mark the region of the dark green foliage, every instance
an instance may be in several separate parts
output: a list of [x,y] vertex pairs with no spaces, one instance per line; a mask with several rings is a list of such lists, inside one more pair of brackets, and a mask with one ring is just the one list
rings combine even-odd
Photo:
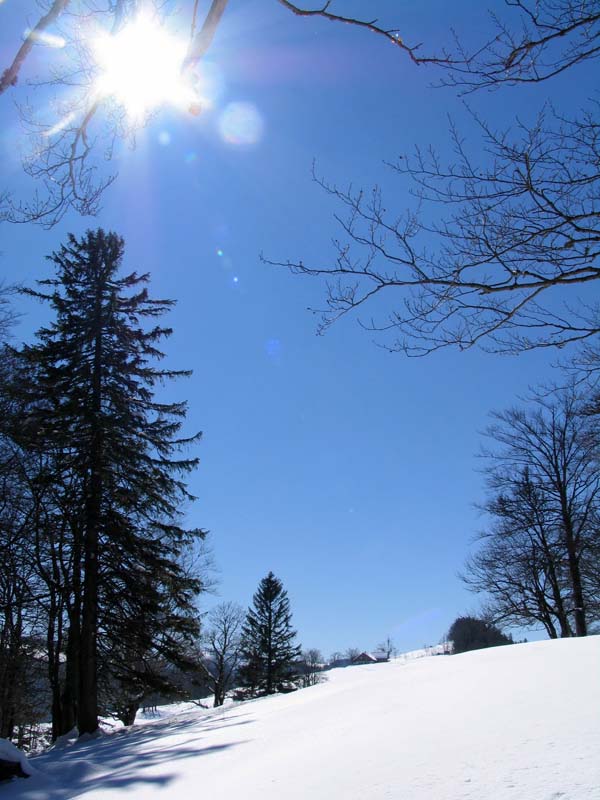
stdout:
[[29,412],[23,422],[30,449],[39,452],[42,465],[39,482],[48,487],[52,502],[39,529],[39,540],[47,556],[55,601],[47,616],[50,659],[62,649],[67,654],[65,677],[54,674],[54,735],[65,732],[76,720],[81,733],[96,729],[100,690],[105,698],[117,684],[133,703],[162,683],[152,665],[163,662],[180,665],[186,661],[185,650],[199,631],[194,600],[202,582],[182,566],[182,557],[204,534],[199,530],[186,530],[179,525],[181,504],[193,499],[186,488],[185,475],[196,466],[197,460],[179,457],[179,450],[199,437],[183,438],[179,432],[186,412],[185,403],[162,404],[155,399],[156,384],[190,373],[156,368],[163,355],[157,345],[172,332],[154,322],[174,304],[148,297],[148,275],[119,274],[125,243],[116,234],[89,230],[80,241],[71,235],[67,243],[49,258],[56,265],[56,277],[40,283],[44,290],[28,292],[50,304],[56,319],[37,333],[37,343],[23,349],[21,356],[33,376],[28,398]]
[[270,571],[267,576],[261,580],[257,591],[253,597],[253,605],[248,611],[242,632],[242,654],[243,666],[240,672],[241,682],[255,694],[269,694],[277,692],[284,683],[298,677],[298,662],[301,652],[300,646],[295,644],[296,632],[292,627],[290,605],[287,593],[283,588],[281,581]]
[[459,617],[453,622],[446,637],[453,643],[453,653],[459,653],[502,645],[513,644],[512,636],[507,636],[495,626],[484,620],[472,617]]

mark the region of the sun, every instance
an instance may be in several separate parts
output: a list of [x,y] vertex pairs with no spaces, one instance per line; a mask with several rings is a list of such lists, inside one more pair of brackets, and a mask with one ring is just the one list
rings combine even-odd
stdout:
[[167,104],[183,109],[195,109],[198,99],[189,81],[181,70],[187,50],[186,42],[166,30],[157,20],[146,14],[142,13],[113,35],[106,33],[95,38],[92,44],[94,56],[99,72],[95,87],[100,97],[110,97],[123,107],[131,121],[140,121],[151,112]]

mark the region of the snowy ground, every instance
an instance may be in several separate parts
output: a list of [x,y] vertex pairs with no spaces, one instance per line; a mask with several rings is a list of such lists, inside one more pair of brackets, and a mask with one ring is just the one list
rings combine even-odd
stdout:
[[328,682],[294,694],[272,697],[213,711],[190,710],[31,759],[37,770],[33,777],[2,786],[0,794],[19,800],[65,800],[76,797],[86,800],[195,800],[200,797],[243,800],[472,800],[600,800],[600,636],[515,645],[461,655],[397,660],[390,663],[351,667],[330,672]]

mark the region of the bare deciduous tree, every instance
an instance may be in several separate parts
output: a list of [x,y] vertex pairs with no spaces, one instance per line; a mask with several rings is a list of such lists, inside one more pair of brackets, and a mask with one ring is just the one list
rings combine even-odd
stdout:
[[202,637],[203,653],[202,665],[208,679],[210,687],[214,694],[214,707],[223,705],[227,691],[232,687],[232,682],[235,676],[240,658],[241,638],[241,630],[245,617],[245,610],[240,606],[231,602],[227,602],[218,605],[210,613],[208,619],[208,628]]
[[385,640],[378,644],[377,651],[385,655],[388,659],[394,656],[396,656],[398,651],[396,645],[389,635]]
[[317,648],[310,648],[302,652],[301,661],[301,681],[304,688],[318,684],[324,678],[321,674],[324,663],[322,653]]
[[573,606],[562,548],[552,509],[544,493],[532,482],[527,469],[504,478],[502,493],[495,496],[483,507],[494,521],[478,536],[479,548],[468,560],[462,577],[467,586],[473,591],[486,594],[489,598],[484,613],[495,623],[528,627],[542,626],[550,638],[571,636]]
[[361,650],[356,647],[348,647],[344,654],[345,658],[350,662],[351,662],[361,654]]
[[483,547],[467,564],[465,579],[474,590],[487,592],[491,599],[489,609],[496,619],[522,624],[535,620],[545,627],[550,636],[557,636],[557,625],[561,636],[585,636],[597,612],[600,588],[589,572],[597,554],[600,489],[600,470],[598,466],[597,436],[590,418],[582,415],[584,405],[573,390],[565,390],[552,398],[537,397],[530,408],[515,408],[494,414],[495,423],[486,431],[494,445],[486,452],[488,481],[492,496],[485,509],[492,517],[492,527],[482,535]]

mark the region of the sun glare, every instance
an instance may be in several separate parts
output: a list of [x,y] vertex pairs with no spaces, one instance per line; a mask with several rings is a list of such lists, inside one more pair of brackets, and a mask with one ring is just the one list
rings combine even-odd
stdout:
[[193,109],[199,101],[193,89],[182,73],[182,67],[187,47],[185,42],[170,33],[157,21],[146,15],[142,14],[114,35],[103,34],[94,41],[93,48],[96,61],[100,71],[96,87],[101,96],[111,97],[124,108],[130,119],[139,120],[153,110],[167,104],[183,109]]

